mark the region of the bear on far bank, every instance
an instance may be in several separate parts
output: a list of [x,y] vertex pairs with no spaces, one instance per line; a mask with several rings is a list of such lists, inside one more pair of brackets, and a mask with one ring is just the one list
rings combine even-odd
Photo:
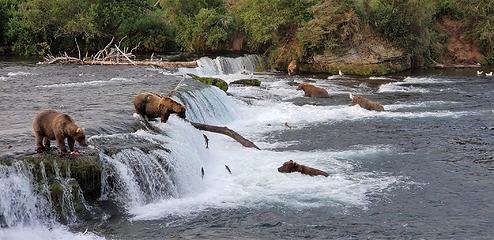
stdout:
[[298,64],[296,60],[293,60],[289,63],[288,68],[288,75],[291,76],[293,75],[298,74],[299,70]]
[[65,144],[65,138],[67,138],[68,145],[71,152],[75,152],[74,144],[76,140],[81,146],[87,146],[87,143],[84,129],[80,128],[76,123],[69,115],[58,112],[54,110],[44,110],[36,115],[33,121],[33,129],[36,139],[37,152],[50,151],[50,140],[56,140],[60,150],[63,153],[68,153]]
[[181,118],[185,119],[186,115],[185,114],[186,108],[181,104],[175,101],[171,98],[166,96],[161,96],[155,93],[146,92],[136,95],[134,99],[134,105],[136,113],[140,114],[143,118],[147,119],[160,117],[162,123],[166,123],[171,113],[175,113]]
[[330,97],[327,91],[323,88],[317,87],[311,84],[307,83],[300,83],[297,88],[297,90],[303,90],[305,94],[303,95],[307,97],[322,98],[328,98]]

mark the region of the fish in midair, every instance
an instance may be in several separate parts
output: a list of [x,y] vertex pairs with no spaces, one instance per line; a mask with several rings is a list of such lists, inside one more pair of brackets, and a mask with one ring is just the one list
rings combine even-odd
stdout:
[[231,175],[232,173],[230,169],[226,164],[225,167],[226,169]]
[[208,144],[209,140],[207,136],[208,135],[203,134],[203,135],[205,142],[206,147],[204,148],[208,149]]

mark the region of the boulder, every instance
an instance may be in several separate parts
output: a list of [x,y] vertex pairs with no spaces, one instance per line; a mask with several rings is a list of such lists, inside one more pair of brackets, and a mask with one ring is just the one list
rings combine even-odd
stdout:
[[230,85],[239,85],[254,86],[258,86],[258,88],[261,84],[261,81],[257,79],[242,79],[240,80],[236,80],[230,83]]
[[206,77],[201,77],[196,75],[190,74],[189,74],[193,79],[203,83],[203,84],[215,86],[226,92],[227,92],[228,88],[228,83],[227,83],[223,80],[218,78]]

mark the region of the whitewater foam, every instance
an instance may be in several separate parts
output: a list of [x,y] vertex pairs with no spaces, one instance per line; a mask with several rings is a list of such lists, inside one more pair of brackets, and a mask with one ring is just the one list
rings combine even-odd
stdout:
[[[222,135],[208,134],[210,145],[208,150],[198,146],[203,145],[203,141],[195,129],[176,118],[167,124],[167,131],[173,139],[179,137],[181,151],[176,153],[183,157],[178,161],[186,164],[179,168],[185,170],[181,175],[190,174],[182,180],[189,191],[179,198],[165,199],[154,203],[132,208],[129,213],[133,215],[133,220],[151,220],[176,215],[180,216],[192,214],[212,208],[231,208],[242,206],[254,208],[275,204],[290,207],[304,208],[331,205],[350,205],[364,208],[368,202],[367,192],[379,192],[400,181],[400,177],[382,176],[378,174],[355,171],[353,164],[336,159],[343,157],[347,159],[363,154],[369,156],[373,154],[382,154],[388,150],[371,147],[340,152],[319,151],[313,152],[305,152],[295,151],[279,152],[263,150],[246,149],[236,142]],[[277,172],[277,168],[289,159],[328,171],[331,177],[309,177],[297,173],[291,174],[282,174]],[[206,172],[202,181],[199,170],[202,166]],[[231,175],[226,171],[224,165],[228,165],[232,171]],[[195,139],[191,142],[184,138]]]
[[8,71],[7,76],[12,77],[19,76],[23,76],[36,75],[33,73],[19,71],[17,72],[9,72]]
[[72,87],[93,86],[98,86],[110,84],[118,84],[124,82],[130,82],[134,81],[132,79],[122,78],[112,78],[108,80],[98,80],[85,82],[65,83],[54,84],[46,85],[40,85],[35,87],[40,88],[55,88]]

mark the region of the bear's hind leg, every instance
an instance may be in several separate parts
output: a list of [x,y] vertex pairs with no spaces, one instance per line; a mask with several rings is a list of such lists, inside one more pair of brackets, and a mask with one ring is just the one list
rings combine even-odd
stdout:
[[55,138],[61,152],[62,153],[64,154],[68,152],[67,151],[65,144],[64,139],[61,135],[56,135]]
[[51,150],[51,146],[50,139],[47,137],[46,136],[43,140],[43,144],[44,148],[45,151],[49,151]]
[[37,132],[35,132],[36,141],[36,145],[37,149],[36,148],[37,153],[40,153],[44,151],[43,141],[43,137],[41,133]]

